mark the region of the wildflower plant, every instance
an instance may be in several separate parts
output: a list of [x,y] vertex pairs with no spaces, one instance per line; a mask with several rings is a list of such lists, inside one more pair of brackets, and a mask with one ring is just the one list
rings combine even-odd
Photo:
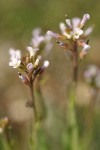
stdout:
[[90,19],[90,15],[88,14],[84,14],[82,19],[76,17],[72,19],[72,20],[67,17],[66,21],[65,19],[66,24],[62,22],[59,25],[60,31],[61,29],[61,34],[56,33],[49,30],[48,32],[47,30],[47,34],[50,35],[55,38],[58,45],[64,49],[68,52],[69,50],[71,53],[72,68],[73,72],[72,79],[73,82],[71,86],[70,85],[69,96],[69,101],[67,101],[67,131],[66,135],[64,132],[64,136],[65,136],[67,140],[65,145],[66,145],[65,147],[71,150],[76,150],[80,149],[79,146],[79,139],[78,128],[76,112],[75,107],[76,95],[75,91],[76,89],[76,85],[78,77],[78,67],[80,60],[81,60],[87,55],[88,51],[90,48],[88,37],[88,35],[92,32],[93,28],[91,27],[90,27],[85,30],[84,29],[86,22]]
[[[42,95],[40,83],[42,78],[42,75],[45,70],[49,65],[49,61],[47,60],[46,59],[43,63],[42,56],[42,55],[46,56],[50,51],[52,47],[52,45],[51,41],[52,37],[46,34],[45,35],[41,35],[42,29],[40,28],[35,28],[32,33],[32,38],[30,43],[30,47],[29,45],[26,50],[27,54],[26,56],[22,56],[21,51],[19,50],[12,49],[12,48],[9,50],[10,58],[9,66],[14,67],[12,68],[17,69],[18,73],[18,75],[21,80],[30,90],[31,99],[26,102],[26,106],[28,107],[32,107],[33,108],[35,124],[30,128],[32,128],[32,132],[30,138],[31,144],[29,141],[29,148],[30,146],[32,150],[34,146],[38,147],[38,144],[36,144],[39,138],[37,137],[44,137],[44,131],[41,130],[43,130],[41,126],[42,126],[41,121],[45,117],[46,113],[46,110],[43,95]],[[34,145],[34,141],[36,140],[37,138],[37,140]],[[43,132],[42,136],[40,133],[40,132]],[[36,84],[34,83],[37,78]]]
[[49,62],[48,60],[44,61],[44,62],[41,66],[40,64],[41,58],[40,56],[36,56],[37,51],[39,51],[39,49],[37,48],[27,47],[27,49],[28,55],[26,57],[22,57],[21,55],[21,51],[20,50],[16,50],[12,49],[9,50],[10,58],[9,66],[11,66],[16,69],[18,70],[18,75],[19,77],[25,85],[26,85],[30,88],[31,96],[31,100],[27,102],[26,106],[27,105],[33,107],[35,116],[36,118],[36,108],[34,100],[33,87],[33,86],[35,79],[42,75],[42,74],[47,67],[49,66]]

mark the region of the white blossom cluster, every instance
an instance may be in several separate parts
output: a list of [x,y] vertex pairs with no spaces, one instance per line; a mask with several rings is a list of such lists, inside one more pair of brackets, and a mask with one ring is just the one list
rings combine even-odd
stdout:
[[57,42],[59,45],[67,50],[69,50],[73,51],[73,47],[72,46],[75,40],[76,42],[77,40],[77,45],[78,47],[82,47],[82,49],[80,53],[80,58],[82,58],[87,54],[88,50],[91,47],[88,44],[87,40],[86,39],[88,35],[92,32],[93,28],[91,27],[87,28],[84,32],[83,29],[86,23],[90,18],[90,15],[88,14],[84,14],[82,19],[76,17],[71,20],[67,18],[65,21],[66,21],[66,26],[65,23],[61,22],[59,25],[60,29],[62,34],[61,35],[51,31],[48,31],[47,34],[52,36],[56,38],[57,40]]
[[38,76],[41,75],[44,70],[49,66],[49,62],[48,60],[44,61],[43,65],[41,67],[40,64],[41,56],[36,56],[38,50],[39,52],[39,49],[37,48],[27,47],[27,49],[28,53],[30,54],[23,59],[21,55],[21,51],[20,50],[16,50],[12,49],[9,50],[10,58],[9,66],[13,66],[11,67],[19,69],[18,70],[19,78],[27,85],[29,85],[32,80]]
[[27,50],[29,54],[29,56],[27,56],[24,60],[23,57],[21,55],[21,51],[19,50],[15,50],[11,48],[9,51],[10,57],[9,67],[10,66],[14,67],[12,68],[17,68],[18,70],[19,77],[25,84],[29,84],[31,79],[29,78],[33,78],[41,74],[45,69],[46,68],[49,66],[49,62],[48,60],[44,61],[43,65],[40,68],[40,61],[42,57],[41,55],[42,51],[44,51],[46,55],[47,54],[49,53],[53,45],[51,41],[52,37],[50,35],[44,34],[46,35],[41,35],[42,31],[42,29],[38,27],[34,29],[32,33],[31,46],[29,46],[28,45]]

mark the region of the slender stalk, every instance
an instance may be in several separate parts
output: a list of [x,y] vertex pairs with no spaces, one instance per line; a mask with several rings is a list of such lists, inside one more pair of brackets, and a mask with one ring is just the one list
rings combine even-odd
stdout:
[[33,82],[30,82],[30,89],[31,99],[31,103],[33,107],[33,109],[35,120],[37,120],[37,112],[35,102],[34,93]]
[[76,86],[77,82],[78,68],[78,58],[77,45],[77,41],[75,41],[73,47],[73,60],[72,64],[73,70],[72,80],[72,84],[70,88],[69,95],[69,100],[68,105],[69,113],[68,111],[69,115],[68,117],[69,119],[69,128],[70,132],[69,136],[70,140],[69,143],[70,141],[70,150],[77,150],[79,149],[78,140],[78,129],[76,115],[75,107],[76,95]]
[[73,65],[72,63],[73,67],[73,82],[77,83],[78,69],[78,58],[77,45],[77,41],[74,42],[73,51]]

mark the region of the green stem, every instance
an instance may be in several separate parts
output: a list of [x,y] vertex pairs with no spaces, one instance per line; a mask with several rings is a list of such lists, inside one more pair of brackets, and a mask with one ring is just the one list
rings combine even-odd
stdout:
[[70,136],[70,150],[78,150],[78,129],[76,115],[75,107],[76,95],[76,91],[75,90],[76,86],[77,85],[73,84],[70,90],[72,91],[70,91],[70,95],[69,99],[70,97],[69,102],[69,122]]
[[77,45],[77,41],[75,41],[73,47],[73,63],[72,61],[73,65],[72,63],[73,67],[73,82],[70,88],[69,98],[68,107],[69,112],[68,110],[69,119],[68,122],[69,120],[69,130],[70,142],[69,140],[70,144],[70,150],[77,150],[79,149],[78,140],[78,129],[76,115],[75,107],[76,95],[76,87],[77,83],[78,69],[78,58]]

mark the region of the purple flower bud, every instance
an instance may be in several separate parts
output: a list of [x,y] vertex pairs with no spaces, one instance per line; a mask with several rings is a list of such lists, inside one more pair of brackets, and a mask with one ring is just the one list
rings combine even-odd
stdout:
[[27,65],[27,69],[30,71],[34,70],[33,69],[33,64],[32,63],[28,63]]

